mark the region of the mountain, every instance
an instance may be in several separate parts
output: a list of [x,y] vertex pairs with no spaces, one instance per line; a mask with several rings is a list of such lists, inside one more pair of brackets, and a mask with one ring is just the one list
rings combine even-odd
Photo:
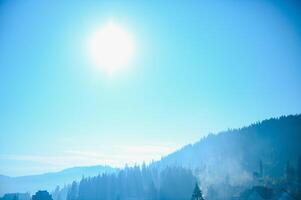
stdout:
[[38,190],[47,190],[52,191],[57,185],[62,186],[72,183],[72,181],[79,181],[83,177],[96,176],[100,174],[107,173],[114,173],[119,170],[108,166],[90,166],[88,167],[76,167],[70,168],[57,172],[48,173],[36,175],[24,176],[16,177],[12,177],[0,175],[0,196],[5,193],[14,192],[28,192],[32,194]]
[[[296,180],[301,180],[301,150],[300,146],[301,140],[301,115],[292,115],[262,121],[243,128],[225,131],[217,134],[211,134],[193,145],[188,145],[177,151],[148,166],[135,167],[122,169],[117,175],[110,176],[106,175],[83,179],[79,183],[75,183],[69,188],[65,200],[78,200],[101,199],[107,200],[118,199],[151,199],[156,200],[187,199],[191,198],[193,187],[196,181],[201,185],[201,190],[204,195],[205,199],[218,200],[222,199],[225,200],[241,199],[241,195],[247,193],[247,197],[242,199],[251,198],[259,194],[266,198],[266,192],[275,197],[281,196],[285,193],[286,195],[297,196],[301,191],[297,187]],[[63,198],[55,198],[55,200],[59,200]],[[57,197],[62,196],[57,193]]]
[[210,185],[228,182],[229,183],[236,186],[245,185],[254,182],[254,175],[265,177],[275,178],[284,177],[285,169],[290,166],[296,169],[297,163],[301,155],[301,115],[291,115],[278,118],[274,118],[262,121],[243,128],[230,130],[215,134],[211,134],[194,144],[188,145],[154,163],[153,166],[164,168],[164,167],[176,165],[194,169],[196,175],[198,176],[203,188],[208,188]]
[[[155,177],[171,167],[185,167],[193,170],[193,174],[197,179],[200,184],[202,190],[209,199],[227,199],[248,187],[251,187],[257,184],[263,184],[268,186],[285,184],[288,180],[297,170],[297,163],[301,155],[301,115],[291,115],[278,118],[274,118],[255,123],[245,127],[237,129],[232,129],[215,134],[210,134],[194,144],[188,145],[169,155],[149,165],[149,169]],[[116,176],[98,176],[91,179],[84,179],[79,185],[80,192],[92,191],[98,194],[98,187],[94,188],[98,184],[105,188],[109,186],[111,179],[115,183],[117,179],[123,180],[122,185],[130,188],[133,194],[139,193],[141,184],[139,182],[140,173],[144,174],[143,166],[141,172],[137,169],[133,169],[133,177],[128,182],[126,178],[129,169],[119,170],[106,166],[95,166],[93,167],[80,167],[68,169],[55,173],[49,173],[40,175],[19,177],[14,178],[5,176],[0,176],[0,193],[7,192],[34,192],[40,189],[46,189],[51,191],[58,185],[70,184],[74,180],[79,180],[84,176],[95,176],[102,173],[108,173],[121,172]],[[152,188],[152,182],[148,182],[148,186]],[[301,167],[299,167],[297,172],[301,174]],[[165,179],[169,184],[170,185],[169,179]],[[159,181],[163,178],[159,176]]]

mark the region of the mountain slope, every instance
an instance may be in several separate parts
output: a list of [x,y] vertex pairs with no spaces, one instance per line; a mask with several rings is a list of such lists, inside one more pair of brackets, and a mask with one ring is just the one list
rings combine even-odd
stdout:
[[[296,176],[295,171],[293,174],[291,168],[296,169],[297,161],[301,152],[300,144],[301,140],[301,115],[294,115],[266,120],[240,129],[230,130],[214,135],[209,136],[192,145],[189,145],[163,158],[147,167],[137,167],[121,170],[118,176],[100,176],[81,181],[78,185],[74,184],[74,189],[68,190],[73,197],[79,195],[79,199],[150,199],[145,196],[146,193],[150,192],[152,199],[182,199],[187,199],[191,194],[195,179],[198,178],[203,193],[206,199],[212,199],[216,200],[237,198],[244,191],[255,186],[255,188],[281,188],[281,190],[291,191],[295,190],[293,184]],[[173,171],[179,167],[176,166],[182,166],[193,169],[193,172],[186,169],[193,178],[188,180],[192,180],[190,189],[180,198],[176,192],[182,191],[183,187],[189,183],[180,171],[164,176],[165,172]],[[291,166],[287,167],[287,161],[289,161]],[[164,194],[170,194],[167,198]],[[176,179],[177,175],[182,178]],[[148,180],[146,185],[143,181]],[[66,198],[69,200],[74,198]]]
[[72,181],[76,180],[80,180],[83,176],[87,177],[91,176],[95,176],[104,173],[114,173],[118,171],[117,169],[107,166],[91,166],[87,167],[79,167],[69,168],[58,172],[48,173],[37,175],[13,177],[4,176],[0,175],[0,195],[10,192],[28,192],[33,193],[38,190],[45,189],[50,191],[54,189],[57,185],[62,186],[72,183]]
[[191,168],[197,170],[197,175],[200,176],[200,180],[205,187],[212,184],[221,183],[226,180],[235,185],[243,185],[253,180],[253,173],[259,171],[259,163],[262,162],[264,176],[277,177],[283,176],[285,167],[288,161],[292,167],[296,167],[298,158],[301,154],[301,115],[292,115],[288,116],[266,120],[240,129],[230,130],[214,135],[212,134],[192,145],[188,145],[181,149],[163,158],[153,165],[162,167],[175,165],[179,165]]

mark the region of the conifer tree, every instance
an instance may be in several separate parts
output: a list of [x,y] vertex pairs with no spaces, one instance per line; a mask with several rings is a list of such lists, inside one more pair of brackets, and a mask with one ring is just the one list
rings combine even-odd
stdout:
[[32,196],[32,200],[53,200],[52,196],[48,193],[50,192],[44,191],[40,191],[36,192],[36,194]]
[[197,183],[196,184],[192,195],[191,200],[204,200],[204,199],[202,195],[202,193]]
[[299,156],[299,158],[297,168],[297,199],[301,199],[301,156]]

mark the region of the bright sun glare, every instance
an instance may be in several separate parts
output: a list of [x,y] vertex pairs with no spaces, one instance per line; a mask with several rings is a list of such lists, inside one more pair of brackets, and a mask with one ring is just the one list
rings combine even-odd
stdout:
[[134,44],[132,39],[129,33],[125,31],[122,27],[112,22],[110,22],[97,30],[90,36],[88,44],[88,48],[90,56],[94,64],[98,68],[105,70],[107,73],[112,74],[126,67],[133,56],[134,50]]

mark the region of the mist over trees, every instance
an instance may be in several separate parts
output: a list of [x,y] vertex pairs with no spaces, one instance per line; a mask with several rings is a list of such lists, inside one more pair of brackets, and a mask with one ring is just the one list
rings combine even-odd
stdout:
[[228,182],[232,185],[238,186],[250,184],[254,181],[254,175],[261,178],[266,177],[275,178],[283,176],[284,170],[288,167],[292,167],[296,168],[299,157],[301,154],[301,115],[292,115],[283,117],[266,120],[251,125],[247,127],[225,131],[217,134],[210,134],[193,145],[188,145],[177,151],[163,158],[153,165],[161,167],[177,165],[192,169],[201,181],[201,188],[207,188],[212,184],[221,184]]

